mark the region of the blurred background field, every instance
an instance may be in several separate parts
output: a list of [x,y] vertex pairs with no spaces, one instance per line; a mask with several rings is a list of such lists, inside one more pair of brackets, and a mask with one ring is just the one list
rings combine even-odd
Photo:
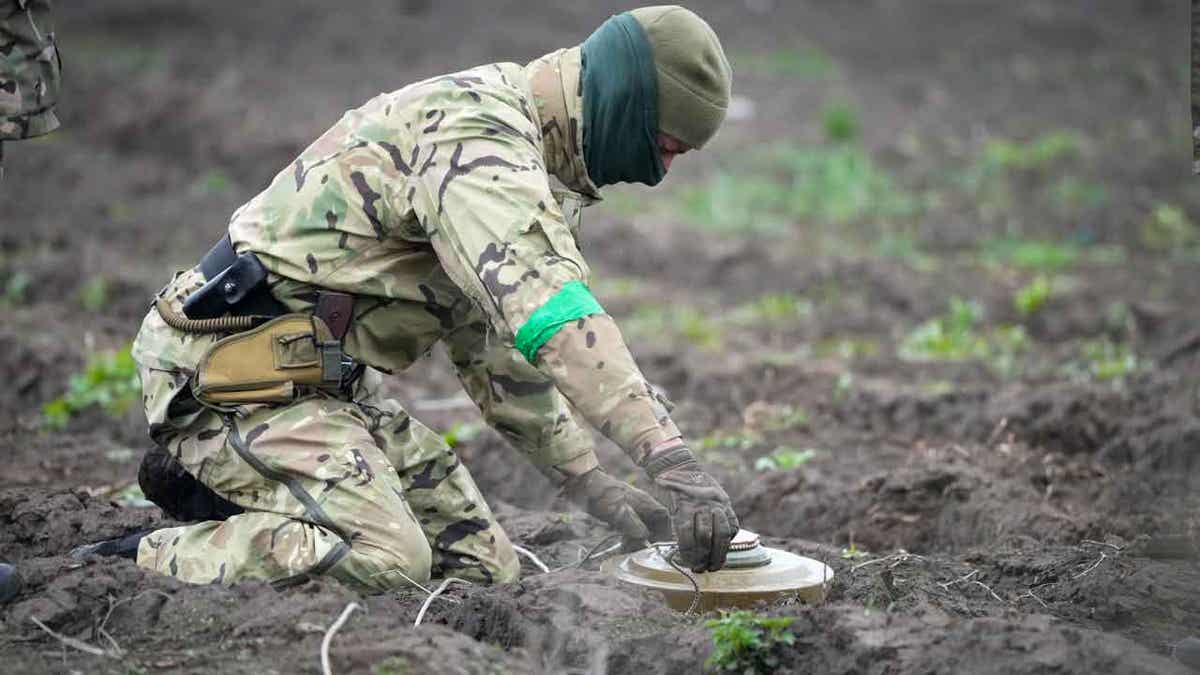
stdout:
[[[593,268],[592,290],[618,321],[646,374],[676,403],[676,420],[729,490],[744,524],[786,547],[826,557],[840,575],[830,605],[812,610],[787,605],[762,611],[794,617],[799,646],[776,646],[786,667],[850,673],[866,664],[942,672],[1019,672],[1038,658],[1069,671],[1165,671],[1171,644],[1200,630],[1196,449],[1200,444],[1200,193],[1190,172],[1187,7],[1168,1],[743,1],[687,3],[712,23],[730,56],[736,79],[729,121],[708,149],[682,156],[661,188],[617,187],[583,217],[582,246]],[[11,635],[31,636],[29,615],[86,640],[111,601],[153,587],[172,597],[141,613],[114,612],[130,667],[247,672],[281,644],[304,643],[280,668],[314,668],[317,636],[295,629],[299,617],[327,623],[350,594],[329,584],[279,597],[262,586],[230,591],[182,588],[122,564],[113,572],[68,568],[61,554],[72,540],[160,518],[131,487],[147,439],[127,347],[155,291],[220,236],[229,217],[349,107],[415,80],[491,61],[522,61],[581,40],[620,5],[609,2],[116,2],[59,2],[57,30],[66,68],[60,133],[6,147],[7,180],[0,187],[0,307],[0,442],[8,452],[0,488],[0,552],[32,569],[31,591],[0,613]],[[694,672],[713,647],[703,625],[647,609],[596,575],[572,572],[566,579],[532,578],[522,590],[466,590],[466,602],[431,612],[428,638],[471,668],[495,661],[512,670]],[[515,536],[550,562],[565,564],[604,534],[489,432],[462,396],[440,349],[395,380],[395,394],[454,443]],[[385,661],[424,653],[402,619],[420,603],[417,596],[371,600],[377,609],[343,629],[342,663],[383,673]],[[28,672],[56,669],[59,656],[24,642],[7,644]],[[615,474],[633,478],[635,468],[605,441],[599,450]],[[695,659],[673,661],[655,647],[664,639],[695,647]],[[283,627],[222,608],[270,606]],[[204,619],[203,629],[162,618],[181,607]],[[859,569],[855,565],[900,551],[921,555]],[[1007,643],[972,640],[974,630],[1007,636]],[[90,657],[66,653],[76,668]]]

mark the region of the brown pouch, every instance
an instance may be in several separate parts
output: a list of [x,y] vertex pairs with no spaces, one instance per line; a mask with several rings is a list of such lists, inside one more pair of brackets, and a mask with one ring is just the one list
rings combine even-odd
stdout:
[[340,372],[331,376],[331,367],[341,368],[339,362],[335,367],[328,357],[332,351],[336,353],[335,363],[340,361],[340,345],[327,325],[321,318],[310,314],[294,313],[278,317],[255,328],[219,340],[208,349],[200,361],[192,380],[192,393],[199,402],[218,405],[287,402],[294,400],[298,386],[319,387],[334,390],[340,385]]

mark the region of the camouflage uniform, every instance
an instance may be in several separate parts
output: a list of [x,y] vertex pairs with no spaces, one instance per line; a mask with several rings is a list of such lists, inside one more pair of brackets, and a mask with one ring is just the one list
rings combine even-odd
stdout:
[[53,109],[57,102],[60,85],[60,64],[53,33],[49,31],[48,18],[50,7],[46,0],[0,0],[0,178],[3,174],[3,141],[24,139],[47,134],[60,126]]
[[[640,462],[653,445],[679,435],[664,405],[641,375],[610,316],[594,313],[563,328],[539,350],[533,364],[514,348],[514,335],[532,313],[569,282],[587,281],[588,269],[576,241],[579,209],[599,196],[583,165],[580,133],[579,48],[552,53],[526,66],[503,62],[428,80],[375,98],[346,115],[231,218],[229,231],[238,252],[254,251],[270,271],[272,294],[294,311],[311,311],[319,289],[341,291],[355,295],[355,319],[345,339],[346,352],[371,368],[347,399],[309,391],[288,405],[249,405],[221,411],[201,407],[187,394],[190,375],[205,348],[219,336],[180,334],[151,310],[135,342],[152,436],[201,481],[248,511],[242,516],[153,532],[139,546],[138,563],[191,582],[233,581],[244,576],[277,580],[323,572],[374,589],[404,585],[395,569],[419,582],[434,573],[496,581],[515,579],[518,569],[511,546],[464,467],[439,437],[376,392],[380,372],[400,371],[443,341],[466,389],[492,426],[557,482],[597,466],[585,419]],[[175,308],[204,281],[196,270],[179,273],[162,294]]]

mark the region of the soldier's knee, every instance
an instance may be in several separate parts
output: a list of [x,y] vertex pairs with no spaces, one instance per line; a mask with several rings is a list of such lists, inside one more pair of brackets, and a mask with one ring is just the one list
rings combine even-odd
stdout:
[[342,565],[335,569],[335,574],[344,580],[369,589],[383,592],[412,586],[412,581],[423,585],[431,578],[432,552],[428,543],[422,536],[413,539],[390,542],[384,546],[367,545],[358,543]]
[[[389,590],[404,587],[412,587],[410,580],[423,585],[431,578],[432,562],[432,552],[429,543],[422,537],[414,537],[391,545],[385,550],[381,550],[380,561],[381,569],[376,580],[382,580]],[[402,572],[403,576],[394,572]]]

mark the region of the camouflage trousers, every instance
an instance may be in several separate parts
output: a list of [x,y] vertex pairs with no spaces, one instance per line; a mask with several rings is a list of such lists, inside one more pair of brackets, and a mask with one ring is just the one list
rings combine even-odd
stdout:
[[[381,395],[382,374],[369,368],[357,382],[349,401],[318,393],[286,405],[248,405],[224,412],[198,406],[186,390],[186,373],[142,357],[138,365],[154,438],[199,481],[247,511],[226,519],[157,530],[142,539],[137,564],[191,583],[232,583],[249,577],[283,584],[323,573],[366,590],[385,591],[441,575],[491,583],[516,580],[520,568],[510,541],[496,521],[468,471],[442,437],[408,415],[398,403]],[[135,344],[135,356],[153,352],[156,344],[174,350],[193,338],[171,328],[151,309]],[[172,401],[161,423],[154,423],[164,397]]]

